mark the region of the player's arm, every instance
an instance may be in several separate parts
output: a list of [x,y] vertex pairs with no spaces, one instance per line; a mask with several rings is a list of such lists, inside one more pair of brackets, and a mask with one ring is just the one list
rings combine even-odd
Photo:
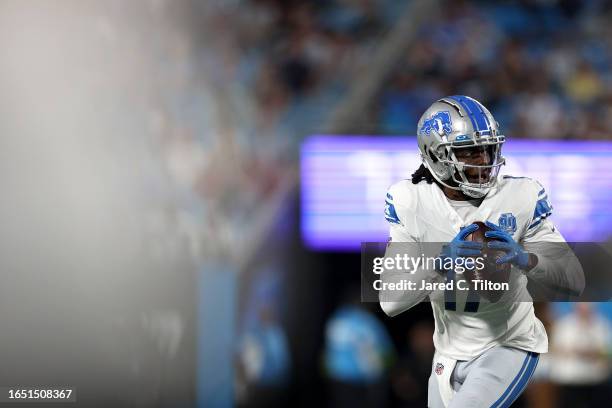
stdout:
[[529,267],[526,273],[528,277],[562,297],[558,299],[565,299],[569,296],[580,296],[584,290],[585,284],[584,272],[580,262],[561,234],[560,234],[550,219],[545,219],[524,237],[524,246],[530,257]]
[[[426,299],[430,292],[427,290],[420,290],[422,280],[431,281],[438,277],[430,271],[426,271],[420,268],[410,273],[405,270],[398,268],[390,268],[384,270],[380,276],[382,284],[382,288],[379,292],[379,299],[382,310],[389,316],[395,316],[411,308],[420,302]],[[410,235],[403,231],[399,231],[398,227],[392,226],[390,229],[391,238],[387,246],[385,253],[385,258],[398,259],[403,259],[405,255],[416,258],[420,257],[420,244],[410,238]],[[400,290],[388,289],[405,281],[414,282],[414,289],[410,290]]]
[[507,233],[493,224],[487,224],[497,230],[485,233],[488,238],[494,238],[502,242],[490,242],[488,247],[500,249],[506,252],[506,256],[500,259],[500,263],[509,262],[523,270],[528,277],[542,285],[557,295],[568,296],[579,296],[584,289],[585,284],[582,266],[572,250],[549,218],[552,214],[553,209],[543,188],[538,188],[537,198],[533,207],[533,214],[525,232],[518,243]]
[[[421,267],[409,272],[398,268],[386,269],[381,273],[380,278],[384,287],[407,281],[414,282],[414,290],[379,290],[379,299],[381,307],[387,315],[394,316],[411,308],[420,302],[426,299],[431,291],[427,290],[420,290],[423,281],[430,282],[443,280],[436,271],[426,269]],[[424,253],[432,252],[431,246],[419,243],[416,237],[417,233],[410,219],[411,209],[406,204],[402,204],[396,194],[387,193],[385,208],[385,217],[390,227],[390,241],[386,247],[385,258],[395,259],[407,256],[414,259],[422,258]]]

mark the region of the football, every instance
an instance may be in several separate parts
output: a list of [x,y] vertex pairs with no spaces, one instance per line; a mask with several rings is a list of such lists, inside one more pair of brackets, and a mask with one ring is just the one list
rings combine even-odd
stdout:
[[[482,242],[484,245],[482,252],[485,260],[485,267],[481,270],[474,269],[465,272],[466,278],[471,281],[476,280],[487,280],[494,283],[505,283],[509,281],[510,273],[510,263],[500,265],[496,264],[496,260],[506,254],[502,251],[488,248],[486,244],[494,239],[485,237],[485,233],[492,229],[482,222],[474,222],[479,228],[474,232],[465,238],[469,241]],[[479,290],[478,293],[486,299],[492,302],[496,302],[500,299],[504,292],[503,290]]]

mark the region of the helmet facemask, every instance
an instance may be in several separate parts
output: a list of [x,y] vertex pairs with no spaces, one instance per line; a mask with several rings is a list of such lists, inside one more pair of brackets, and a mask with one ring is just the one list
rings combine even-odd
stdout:
[[469,197],[478,198],[483,198],[496,183],[500,168],[505,164],[505,160],[501,153],[501,149],[505,137],[500,135],[482,139],[474,144],[472,140],[447,142],[440,143],[434,153],[438,166],[444,166],[448,171],[443,179],[440,174],[432,172],[437,180],[442,184],[450,188],[461,191]]

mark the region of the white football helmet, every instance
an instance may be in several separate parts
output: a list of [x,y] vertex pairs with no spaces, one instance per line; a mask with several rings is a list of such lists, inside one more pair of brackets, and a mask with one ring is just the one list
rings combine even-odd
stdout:
[[[501,148],[505,140],[504,136],[499,134],[499,125],[488,110],[480,103],[474,99],[466,96],[449,96],[436,101],[427,109],[418,122],[417,135],[418,144],[423,162],[438,182],[447,187],[461,191],[468,196],[475,198],[483,198],[496,183],[500,167],[505,164],[505,159],[501,155]],[[471,164],[458,160],[456,154],[463,155],[458,149],[481,147],[486,154],[488,164]]]

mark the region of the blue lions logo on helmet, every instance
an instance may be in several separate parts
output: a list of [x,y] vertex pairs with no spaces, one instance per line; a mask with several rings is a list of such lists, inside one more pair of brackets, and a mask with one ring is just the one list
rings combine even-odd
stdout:
[[423,124],[419,132],[430,135],[431,131],[433,130],[440,135],[448,134],[452,131],[452,127],[451,116],[449,111],[439,111],[434,114],[431,118],[424,120]]

